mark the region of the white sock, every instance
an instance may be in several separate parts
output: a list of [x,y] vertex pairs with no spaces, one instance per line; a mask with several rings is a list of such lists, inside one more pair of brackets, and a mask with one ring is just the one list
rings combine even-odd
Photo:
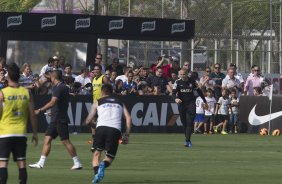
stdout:
[[75,165],[76,164],[80,164],[80,162],[78,158],[78,156],[76,156],[72,158]]
[[45,163],[46,159],[46,156],[41,155],[40,160],[38,162],[39,165],[43,167]]

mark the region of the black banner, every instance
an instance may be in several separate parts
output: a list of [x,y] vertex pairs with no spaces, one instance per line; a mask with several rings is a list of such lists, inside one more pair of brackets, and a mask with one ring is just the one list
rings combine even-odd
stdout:
[[23,13],[0,13],[0,30],[3,32],[26,32],[33,33],[31,32],[48,33],[67,33],[94,34],[101,38],[145,40],[154,40],[177,41],[186,41],[194,37],[195,25],[195,20],[189,20],[166,19],[152,18],[130,17],[109,16],[87,15],[59,14]]
[[269,124],[270,126],[270,130],[271,132],[276,129],[278,129],[282,130],[282,98],[274,95],[272,103],[271,112],[270,111],[270,101],[268,97],[262,96],[258,97],[248,96],[242,96],[240,99],[240,104],[239,108],[240,114],[239,116],[241,132],[258,133],[261,128],[267,128],[268,130]]
[[[167,96],[123,96],[120,97],[125,104],[131,114],[133,126],[132,127],[132,132],[155,133],[182,132],[182,124],[179,117],[178,107],[176,103],[174,103],[171,97]],[[72,96],[70,100],[68,112],[70,123],[70,130],[75,128],[79,131],[84,132],[90,132],[90,128],[88,127],[81,126],[91,108],[92,102],[92,96],[81,95],[74,97]],[[38,116],[39,128],[39,132],[44,132],[50,122],[50,117],[42,113]],[[46,104],[50,100],[51,96],[35,96],[35,109],[39,108]]]

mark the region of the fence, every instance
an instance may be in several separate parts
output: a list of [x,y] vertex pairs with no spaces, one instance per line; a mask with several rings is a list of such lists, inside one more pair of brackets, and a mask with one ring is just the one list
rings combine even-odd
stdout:
[[[155,61],[157,56],[164,54],[178,56],[182,64],[184,60],[192,61],[193,67],[201,69],[205,66],[211,66],[213,63],[220,62],[225,70],[230,62],[236,63],[241,72],[249,72],[250,68],[253,64],[259,65],[264,73],[281,73],[281,64],[282,60],[281,51],[281,0],[177,0],[102,0],[98,1],[98,14],[160,18],[196,19],[196,34],[194,39],[186,42],[148,42],[121,40],[108,40],[108,64],[115,57],[119,57],[123,63],[148,66]],[[92,13],[93,15],[95,0],[66,0],[62,1],[58,0],[45,0],[31,10],[34,12],[86,13]],[[67,53],[75,53],[71,51]]]

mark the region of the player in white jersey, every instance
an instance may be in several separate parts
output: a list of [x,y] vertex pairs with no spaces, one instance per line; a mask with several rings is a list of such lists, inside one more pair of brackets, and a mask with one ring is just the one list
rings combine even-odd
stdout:
[[194,133],[201,133],[200,129],[204,121],[204,112],[203,105],[204,103],[201,97],[197,97],[195,102],[196,104],[196,116],[194,120]]
[[211,88],[208,88],[206,94],[206,98],[205,96],[208,106],[207,110],[206,108],[205,111],[204,127],[204,131],[207,132],[207,126],[209,123],[209,134],[213,134],[212,130],[214,121],[214,112],[215,108],[216,100],[213,96],[213,92]]
[[[127,144],[130,131],[132,121],[129,113],[127,109],[123,103],[118,99],[112,96],[113,89],[110,84],[104,84],[101,89],[102,97],[98,101],[93,103],[90,113],[86,119],[85,124],[87,125],[92,123],[92,119],[98,114],[98,116],[96,128],[95,141],[93,144],[94,151],[93,154],[92,164],[94,172],[92,183],[98,183],[102,180],[104,176],[104,172],[105,168],[109,167],[113,161],[117,152],[120,136],[121,138],[121,128],[122,118],[124,114],[126,122],[126,132],[123,138],[123,142]],[[102,151],[105,151],[105,157],[100,163],[100,159]]]
[[224,134],[229,134],[226,132],[226,128],[229,118],[229,111],[230,105],[229,90],[227,89],[223,89],[222,92],[222,97],[220,97],[217,103],[216,108],[215,115],[217,115],[218,113],[219,121],[220,123],[218,125],[214,126],[214,132],[217,133],[218,128],[222,126],[222,129],[221,134],[226,135]]
[[234,133],[237,133],[237,128],[238,128],[237,126],[239,114],[239,98],[237,98],[236,94],[236,90],[231,90],[230,101],[230,110],[229,127],[229,133],[233,133],[234,130]]

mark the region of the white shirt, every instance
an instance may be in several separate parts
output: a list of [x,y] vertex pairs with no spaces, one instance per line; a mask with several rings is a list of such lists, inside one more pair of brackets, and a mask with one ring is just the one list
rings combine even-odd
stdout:
[[228,112],[230,111],[228,111],[230,103],[230,98],[228,97],[224,99],[223,97],[220,97],[218,101],[219,106],[218,113],[219,114],[224,115],[228,115]]
[[196,114],[204,114],[203,103],[203,101],[201,97],[197,97],[195,104],[196,102]]
[[[91,81],[89,77],[85,77],[84,79],[81,75],[79,75],[75,77],[75,82],[77,82],[81,83],[81,84],[83,88],[86,84],[91,83]],[[89,91],[87,91],[84,87],[81,91],[81,94],[85,94],[84,95],[89,93]]]
[[40,75],[38,76],[43,76],[41,75],[46,74],[44,73],[48,70],[52,71],[50,70],[53,70],[53,67],[48,66],[48,64],[44,65],[46,66],[43,66],[40,72]]
[[115,81],[120,80],[124,81],[122,82],[124,83],[128,81],[128,79],[125,75],[122,75],[118,76],[115,80]]
[[210,116],[214,114],[214,110],[216,102],[216,99],[214,97],[210,98],[211,97],[205,97],[206,100],[208,105],[208,109],[206,111],[205,109],[205,114],[206,116]]
[[[239,107],[237,106],[232,106],[234,107],[231,107],[233,115],[234,114],[238,114],[239,112]],[[230,103],[231,105],[236,104],[240,103],[239,102],[239,98],[235,99],[231,99]]]
[[123,108],[121,104],[119,103],[117,103],[113,102],[117,99],[109,97],[98,102],[100,103],[98,107],[97,108],[98,117],[97,122],[97,127],[102,126],[110,127],[115,128],[121,131],[121,121],[123,113]]

